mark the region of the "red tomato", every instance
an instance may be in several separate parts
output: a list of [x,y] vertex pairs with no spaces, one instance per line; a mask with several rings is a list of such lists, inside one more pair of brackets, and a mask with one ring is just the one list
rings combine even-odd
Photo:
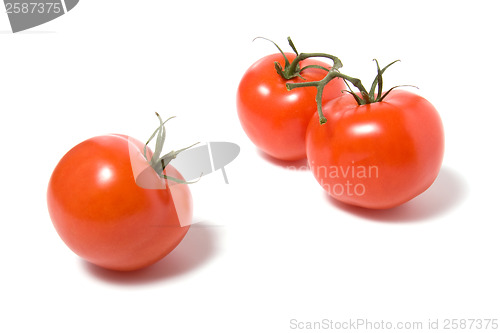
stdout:
[[334,198],[346,203],[369,208],[383,209],[393,207],[408,201],[426,190],[433,182],[437,176],[441,166],[444,150],[444,136],[442,123],[437,111],[426,99],[409,92],[400,90],[390,92],[383,101],[359,106],[350,94],[324,104],[323,111],[328,122],[321,125],[317,114],[313,116],[307,130],[307,156],[310,167],[319,183]]
[[[192,201],[189,189],[186,184],[171,183],[158,175],[149,165],[143,155],[143,144],[136,140],[123,135],[106,135],[92,138],[77,145],[62,158],[54,170],[49,183],[47,196],[49,213],[57,232],[68,247],[85,260],[102,267],[115,270],[135,270],[149,265],[163,258],[177,246],[188,231],[192,215]],[[182,180],[181,174],[168,164],[164,173]],[[153,154],[148,148],[148,159]]]
[[[315,100],[316,94],[316,88],[310,87],[288,91],[285,86],[286,82],[304,82],[303,78],[297,77],[286,80],[277,73],[273,63],[278,62],[284,67],[285,63],[282,53],[277,53],[265,57],[259,60],[248,69],[241,80],[237,93],[237,105],[238,115],[242,126],[247,135],[258,148],[274,158],[285,160],[298,160],[306,157],[305,142],[305,132],[310,119],[317,109]],[[324,88],[323,100],[327,101],[340,96],[342,90],[347,88],[341,79],[335,79]],[[327,73],[323,70],[316,68],[308,68],[300,73],[307,81],[317,81],[323,79]],[[301,68],[310,65],[318,65],[329,68],[328,64],[311,59],[307,59],[300,62]],[[291,63],[296,56],[292,53],[285,53]]]

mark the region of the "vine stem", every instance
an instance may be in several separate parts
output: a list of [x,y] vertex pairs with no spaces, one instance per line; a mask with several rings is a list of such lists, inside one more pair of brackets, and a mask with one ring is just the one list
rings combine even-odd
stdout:
[[[402,86],[397,86],[393,87],[383,94],[383,83],[382,76],[386,69],[400,60],[393,61],[382,69],[381,70],[378,62],[375,58],[374,60],[377,66],[377,74],[372,84],[369,93],[363,85],[360,79],[349,76],[339,72],[338,68],[333,67],[329,70],[327,75],[321,80],[317,81],[290,83],[286,83],[286,88],[289,90],[302,87],[316,87],[317,91],[316,98],[317,110],[321,125],[327,122],[322,110],[322,99],[324,88],[330,81],[336,78],[342,78],[350,90],[345,90],[353,96],[358,105],[362,105],[380,102],[394,89]],[[349,86],[348,81],[359,90],[361,97],[354,93]],[[304,54],[303,59],[307,58],[307,54]],[[336,58],[331,55],[330,59]],[[377,95],[375,95],[375,91],[377,88]]]
[[[383,81],[382,76],[386,69],[400,60],[394,61],[381,69],[377,60],[375,59],[377,70],[377,74],[368,92],[359,79],[340,73],[339,69],[343,66],[339,58],[326,53],[299,53],[297,50],[290,37],[288,37],[288,42],[293,51],[295,52],[296,56],[291,63],[281,49],[275,42],[263,37],[257,37],[269,41],[275,45],[283,56],[285,63],[284,69],[278,61],[274,63],[277,73],[287,81],[293,78],[298,77],[304,79],[304,82],[291,83],[287,82],[286,85],[287,90],[290,90],[303,87],[316,87],[317,93],[315,98],[317,106],[317,110],[320,120],[320,124],[328,122],[322,111],[322,99],[324,88],[330,81],[336,78],[340,78],[344,80],[349,90],[344,90],[353,96],[358,105],[362,105],[380,102],[394,89],[401,86],[393,87],[383,94]],[[327,71],[326,75],[322,80],[316,81],[306,81],[301,75],[301,72],[308,68],[318,68]],[[327,58],[333,61],[333,65],[329,69],[319,65],[311,65],[300,68],[300,62],[311,57]],[[360,91],[360,96],[352,91],[348,83],[349,82]],[[377,94],[374,93],[377,88]]]
[[[331,68],[328,73],[322,80],[318,81],[313,81],[294,83],[286,83],[286,87],[289,91],[297,88],[308,87],[316,87],[317,91],[316,98],[317,109],[321,124],[325,124],[327,120],[324,116],[322,109],[322,99],[324,87],[332,80],[335,78],[341,78],[352,83],[361,93],[365,103],[361,104],[366,104],[370,102],[368,93],[362,84],[360,79],[351,77],[340,72],[334,68]],[[357,100],[358,104],[361,102]]]
[[257,37],[254,39],[263,39],[273,43],[275,47],[279,50],[284,59],[284,68],[277,62],[274,63],[277,73],[286,80],[289,80],[296,77],[299,77],[305,80],[301,75],[301,72],[308,68],[318,68],[327,72],[331,69],[318,65],[311,65],[300,68],[300,62],[305,59],[315,57],[326,58],[332,60],[333,62],[332,68],[337,70],[342,67],[342,63],[339,58],[329,54],[323,53],[299,53],[293,42],[289,36],[287,39],[289,44],[292,49],[297,56],[290,62],[281,48],[273,41],[264,37]]
[[[298,72],[298,73],[302,72],[305,68],[309,68],[312,66],[307,66],[301,69],[297,68],[300,62],[306,59],[314,57],[327,58],[332,60],[333,64],[332,69],[337,70],[343,66],[342,63],[338,57],[329,54],[323,53],[299,53],[290,64],[289,68],[285,72],[285,76],[289,76],[291,77],[294,73]],[[321,66],[313,66],[322,69],[326,71],[330,71],[329,69]]]

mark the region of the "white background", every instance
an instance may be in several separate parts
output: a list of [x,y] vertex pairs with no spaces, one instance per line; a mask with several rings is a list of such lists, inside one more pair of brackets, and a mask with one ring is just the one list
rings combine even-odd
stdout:
[[[498,206],[499,81],[498,14],[500,7],[497,1],[299,1],[83,1],[61,18],[22,33],[12,34],[6,14],[0,12],[0,125],[2,182],[0,332],[293,332],[290,321],[350,320],[365,319],[375,322],[422,321],[425,328],[429,319],[500,318],[500,232]],[[370,83],[375,73],[374,57],[383,65],[401,58],[385,75],[386,85],[411,84],[440,111],[446,130],[446,150],[442,170],[434,185],[427,192],[403,206],[387,211],[369,211],[341,206],[328,199],[309,171],[293,171],[262,156],[242,132],[235,108],[235,94],[240,77],[253,62],[276,49],[264,40],[252,41],[257,35],[271,38],[287,50],[286,36],[291,36],[300,52],[332,52],[344,61],[344,72]],[[168,123],[167,149],[182,147],[197,141],[230,141],[241,145],[241,155],[226,168],[230,184],[226,185],[220,172],[212,173],[191,187],[195,204],[195,222],[185,239],[166,259],[145,270],[127,274],[110,272],[86,264],[67,248],[53,229],[46,207],[46,187],[53,168],[67,150],[89,137],[109,133],[124,133],[144,141],[156,125],[155,112],[178,118]]]

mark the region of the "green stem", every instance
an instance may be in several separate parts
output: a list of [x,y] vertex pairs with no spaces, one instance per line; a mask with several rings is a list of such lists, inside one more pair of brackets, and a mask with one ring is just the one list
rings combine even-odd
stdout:
[[324,85],[321,85],[317,86],[317,94],[315,99],[316,101],[317,107],[317,111],[319,116],[320,122],[320,124],[322,124],[326,123],[327,119],[324,116],[322,109],[322,99],[324,87]]
[[[346,83],[349,89],[348,93],[352,95],[358,105],[362,105],[380,102],[396,87],[392,88],[383,95],[383,84],[382,75],[386,69],[399,60],[390,63],[381,70],[378,61],[374,59],[377,66],[377,75],[372,84],[370,91],[366,90],[360,79],[356,78],[340,73],[339,70],[342,66],[340,59],[332,55],[324,53],[298,53],[298,52],[290,37],[287,38],[290,46],[297,56],[290,62],[284,53],[275,42],[265,38],[260,37],[273,43],[278,49],[284,58],[285,64],[284,68],[277,62],[275,62],[275,67],[278,74],[286,80],[289,80],[295,77],[300,77],[304,79],[300,74],[304,69],[311,68],[318,68],[328,72],[326,76],[321,80],[317,81],[290,83],[286,83],[286,88],[290,90],[303,87],[316,87],[317,91],[316,97],[317,109],[321,124],[325,124],[327,120],[324,115],[322,109],[322,99],[324,88],[330,81],[336,78],[342,78]],[[310,65],[300,69],[300,62],[304,60],[313,57],[326,58],[332,60],[333,64],[330,69],[317,65]],[[359,90],[361,98],[351,90],[348,81]],[[377,89],[377,94],[375,97],[375,89]]]
[[164,155],[160,158],[156,160],[156,162],[150,164],[153,168],[158,174],[162,174],[165,168],[172,160],[176,158],[178,154],[193,147],[194,146],[200,143],[201,142],[197,142],[197,143],[191,145],[187,147],[180,149],[176,151],[172,151]]
[[[176,151],[172,151],[164,156],[160,157],[160,155],[164,145],[166,136],[165,123],[175,117],[171,117],[164,121],[163,121],[160,115],[156,113],[160,123],[159,127],[155,130],[144,146],[143,151],[145,157],[149,164],[155,171],[159,176],[176,182],[186,184],[191,184],[176,178],[164,175],[163,171],[170,161],[177,157],[178,154],[190,148],[199,143],[199,142],[190,146]],[[156,135],[155,149],[150,160],[148,161],[147,156],[147,146],[149,143]]]
[[[316,87],[317,91],[316,98],[317,109],[321,124],[325,124],[327,120],[324,116],[322,109],[322,97],[325,86],[332,80],[336,78],[341,78],[351,83],[362,92],[363,99],[365,103],[361,103],[366,105],[368,101],[365,99],[369,98],[368,93],[364,87],[359,79],[355,78],[349,76],[339,72],[333,68],[329,72],[322,80],[318,81],[314,81],[294,83],[285,83],[288,90],[304,87]],[[360,104],[358,100],[358,104]]]
[[[287,71],[285,69],[285,77],[291,78],[297,76],[296,73],[300,73],[303,69],[299,69],[299,62],[309,58],[316,57],[327,58],[333,60],[333,66],[331,67],[337,70],[342,67],[342,63],[339,58],[329,54],[323,53],[300,53],[290,64]],[[330,71],[329,70],[325,68],[326,71]]]
[[147,153],[146,155],[147,150],[147,146],[149,143],[162,128],[165,124],[167,122],[173,118],[175,118],[175,116],[173,116],[169,118],[163,122],[161,122],[161,118],[159,114],[156,111],[155,113],[158,118],[159,118],[160,122],[160,126],[156,128],[156,129],[147,141],[145,145],[143,150],[143,154],[147,161]]
[[290,64],[290,62],[283,51],[276,43],[271,40],[264,37],[257,37],[254,39],[263,39],[268,41],[274,44],[281,54],[283,56],[285,64],[284,68],[277,62],[275,62],[275,68],[278,74],[286,80],[289,80],[296,77],[301,77],[301,73],[304,69],[313,67],[323,69],[328,73],[329,69],[324,67],[315,65],[307,66],[300,68],[300,62],[308,58],[317,57],[332,59],[333,63],[332,68],[337,70],[342,67],[342,63],[339,58],[329,54],[323,53],[299,53],[296,48],[290,37],[287,38],[290,46],[294,52],[297,56],[293,60]]
[[[332,80],[336,78],[341,78],[345,81],[350,93],[356,101],[358,105],[362,105],[380,102],[395,88],[400,86],[393,87],[384,94],[382,96],[383,84],[382,75],[386,69],[399,60],[393,62],[381,69],[380,68],[378,63],[375,59],[377,66],[377,75],[371,87],[370,92],[367,91],[363,85],[360,79],[349,76],[339,72],[335,65],[334,56],[326,55],[326,57],[330,59],[334,60],[334,67],[331,68],[326,76],[321,80],[317,81],[293,83],[285,83],[288,90],[304,87],[316,87],[317,91],[316,97],[317,109],[321,125],[327,122],[322,110],[322,97],[325,86]],[[318,56],[318,54],[301,54],[295,58],[291,65],[297,60],[297,62],[313,56]],[[350,83],[356,87],[360,92],[361,98],[352,91],[348,83]],[[375,97],[375,89],[377,89],[377,94]],[[325,55],[321,53],[320,57]]]

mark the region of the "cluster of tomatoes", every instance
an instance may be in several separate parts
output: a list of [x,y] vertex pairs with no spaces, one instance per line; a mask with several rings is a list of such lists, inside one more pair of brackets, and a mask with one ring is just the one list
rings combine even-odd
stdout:
[[[248,69],[241,80],[237,94],[238,115],[243,129],[254,144],[265,153],[277,159],[291,161],[307,158],[309,167],[320,184],[331,196],[345,203],[372,209],[384,209],[401,205],[422,193],[434,182],[440,170],[444,151],[444,137],[442,121],[436,109],[423,97],[405,90],[383,90],[382,74],[392,63],[381,69],[377,63],[377,75],[369,90],[365,89],[360,80],[341,73],[342,64],[339,59],[329,54],[317,53],[298,53],[292,41],[288,39],[294,53],[285,53],[276,45],[281,52],[263,57]],[[312,58],[324,57],[333,61],[332,65]],[[360,91],[354,93],[349,83]]]
[[[378,72],[370,90],[366,90],[359,80],[341,73],[342,62],[334,56],[322,53],[299,53],[289,38],[289,43],[295,53],[278,53],[264,57],[251,66],[244,75],[238,88],[237,107],[242,126],[249,137],[261,150],[277,159],[296,160],[307,158],[309,166],[321,186],[336,199],[358,206],[381,209],[400,205],[425,191],[437,177],[442,161],[444,146],[443,126],[436,109],[422,97],[406,91],[390,89],[384,92],[382,86],[382,74],[391,64],[382,69],[377,65]],[[185,148],[160,156],[165,140],[165,123],[158,114],[160,124],[145,144],[126,135],[109,135],[94,137],[75,146],[58,163],[49,182],[47,197],[49,212],[55,228],[65,243],[76,253],[89,262],[112,270],[134,270],[148,266],[164,257],[180,243],[188,231],[192,216],[192,201],[189,189],[182,176],[169,162]],[[333,61],[332,65],[312,58],[323,57]],[[150,150],[148,144],[156,136],[155,151]],[[351,90],[348,82],[358,89],[356,93]]]

